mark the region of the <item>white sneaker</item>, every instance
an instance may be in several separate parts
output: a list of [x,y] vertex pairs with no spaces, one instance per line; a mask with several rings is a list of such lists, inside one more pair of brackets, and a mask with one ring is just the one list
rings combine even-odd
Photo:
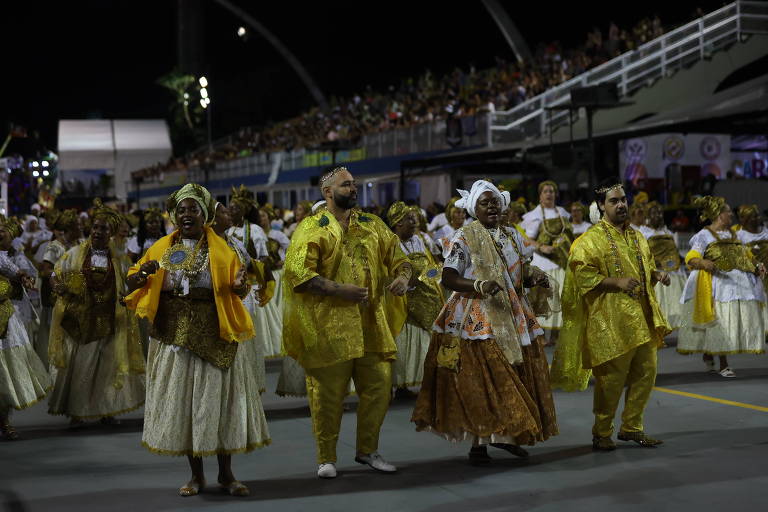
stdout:
[[331,479],[337,477],[337,473],[336,468],[334,463],[321,463],[318,468],[317,474],[319,478]]
[[359,455],[355,457],[355,461],[361,464],[365,464],[378,471],[388,473],[393,473],[397,471],[397,468],[393,465],[385,461],[378,452],[374,452],[368,455]]

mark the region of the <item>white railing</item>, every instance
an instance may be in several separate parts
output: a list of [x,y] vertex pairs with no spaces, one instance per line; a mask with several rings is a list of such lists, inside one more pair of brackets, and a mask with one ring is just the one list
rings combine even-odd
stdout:
[[[598,66],[506,111],[499,111],[492,114],[489,126],[489,146],[496,142],[513,142],[542,136],[569,122],[569,112],[565,110],[547,111],[548,108],[569,103],[571,89],[608,82],[613,82],[617,84],[620,97],[624,97],[639,89],[709,56],[714,52],[740,40],[742,35],[757,34],[768,34],[768,1],[737,1],[676,29]],[[577,118],[574,111],[573,121]]]

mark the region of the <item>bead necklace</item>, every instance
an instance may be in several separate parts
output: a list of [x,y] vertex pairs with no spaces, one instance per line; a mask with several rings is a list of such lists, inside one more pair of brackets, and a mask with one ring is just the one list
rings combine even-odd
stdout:
[[[636,252],[636,256],[642,284],[632,290],[625,292],[631,297],[637,299],[645,293],[646,277],[638,240],[634,229],[630,228],[626,231],[633,240]],[[602,219],[600,224],[608,239],[614,259],[614,268],[617,278],[624,275],[617,245],[606,223],[605,219]]]

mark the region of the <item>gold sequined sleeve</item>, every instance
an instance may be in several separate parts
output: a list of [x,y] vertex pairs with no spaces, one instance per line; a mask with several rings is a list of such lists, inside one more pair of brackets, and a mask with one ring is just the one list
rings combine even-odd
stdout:
[[312,239],[318,237],[319,233],[315,233],[314,238],[312,235],[312,230],[308,229],[308,223],[303,223],[295,231],[290,245],[286,254],[285,267],[285,279],[289,286],[294,290],[301,285],[318,276],[319,246],[318,241]]
[[588,240],[581,239],[572,245],[571,252],[568,264],[572,272],[573,283],[579,295],[584,295],[595,288],[607,277],[600,272],[599,261],[595,261],[595,254],[599,254]]

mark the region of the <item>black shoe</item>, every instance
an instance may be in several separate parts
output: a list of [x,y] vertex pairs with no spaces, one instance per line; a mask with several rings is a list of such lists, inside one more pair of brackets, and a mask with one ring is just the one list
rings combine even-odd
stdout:
[[647,447],[652,448],[663,444],[663,441],[649,437],[648,435],[643,432],[620,432],[617,436],[619,440],[626,441],[630,441],[634,442],[643,447]]
[[487,447],[483,445],[484,446],[473,446],[470,451],[468,455],[470,464],[475,465],[486,465],[491,463],[492,459],[487,452]]
[[524,459],[529,457],[529,453],[524,449],[518,445],[503,443],[491,443],[490,446],[500,449],[504,450],[516,456]]
[[612,451],[616,449],[616,445],[610,437],[593,436],[592,445],[594,451]]

